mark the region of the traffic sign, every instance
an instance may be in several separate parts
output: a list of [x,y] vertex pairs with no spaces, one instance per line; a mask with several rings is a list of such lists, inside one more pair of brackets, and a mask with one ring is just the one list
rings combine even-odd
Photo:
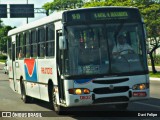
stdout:
[[0,4],[0,18],[7,18],[7,4]]
[[34,17],[34,4],[10,4],[10,18],[21,18]]

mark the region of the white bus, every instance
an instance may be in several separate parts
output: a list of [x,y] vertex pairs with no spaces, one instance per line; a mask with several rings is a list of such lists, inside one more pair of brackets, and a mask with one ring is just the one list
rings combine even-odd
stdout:
[[[121,109],[126,109],[128,105],[131,101],[140,100],[149,98],[149,79],[147,63],[146,48],[146,34],[143,20],[137,8],[127,7],[97,7],[95,8],[88,8],[62,11],[51,14],[51,15],[36,21],[9,31],[8,35],[10,38],[8,41],[8,58],[10,87],[17,92],[22,95],[22,98],[25,103],[29,102],[31,98],[35,98],[50,102],[54,110],[58,113],[60,113],[68,107],[107,104],[112,104]],[[125,43],[132,48],[119,52],[121,53],[115,56],[112,53],[114,47],[118,46],[118,38],[120,35],[124,35]]]

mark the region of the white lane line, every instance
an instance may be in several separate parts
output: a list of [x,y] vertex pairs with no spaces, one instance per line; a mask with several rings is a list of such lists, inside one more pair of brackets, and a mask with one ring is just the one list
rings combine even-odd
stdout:
[[133,102],[135,103],[144,105],[152,107],[156,107],[156,108],[160,109],[160,106],[156,105],[149,104],[140,102]]

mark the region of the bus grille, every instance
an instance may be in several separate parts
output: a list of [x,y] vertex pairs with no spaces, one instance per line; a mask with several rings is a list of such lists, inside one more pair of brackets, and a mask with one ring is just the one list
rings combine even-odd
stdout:
[[111,103],[116,102],[128,102],[129,100],[129,98],[125,96],[121,96],[117,97],[108,97],[95,99],[93,102],[93,104],[100,103],[108,103],[113,102]]
[[113,84],[125,82],[129,80],[129,78],[122,78],[124,79],[119,79],[105,80],[94,80],[91,82],[98,84]]
[[130,89],[129,88],[128,86],[121,86],[119,87],[115,87],[112,89],[108,88],[110,87],[97,88],[93,89],[93,92],[96,94],[106,94],[117,93],[126,92]]

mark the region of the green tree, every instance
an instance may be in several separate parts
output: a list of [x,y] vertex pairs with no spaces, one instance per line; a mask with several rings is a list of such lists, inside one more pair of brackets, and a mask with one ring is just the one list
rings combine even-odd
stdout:
[[7,34],[8,36],[8,31],[14,28],[10,27],[12,26],[7,26],[3,25],[2,27],[1,25],[0,32],[0,49],[1,53],[4,52],[2,53],[7,53],[7,43],[8,38]]
[[95,0],[85,3],[83,7],[91,7],[104,6],[132,6],[132,1],[130,0],[104,0],[96,1],[98,0]]
[[156,50],[156,49],[160,48],[160,4],[156,3],[153,3],[149,5],[148,6],[141,10],[144,17],[147,29],[148,34],[148,38],[151,38],[149,39],[148,40],[148,44],[150,44],[150,51],[148,53],[150,57],[151,61],[152,69],[153,73],[156,73],[157,72],[155,68],[154,59],[154,57],[153,57]]
[[53,2],[49,2],[45,4],[42,6],[44,9],[53,11],[58,10],[56,11],[61,10],[72,9],[76,8],[80,8],[83,4],[83,0],[54,0]]

